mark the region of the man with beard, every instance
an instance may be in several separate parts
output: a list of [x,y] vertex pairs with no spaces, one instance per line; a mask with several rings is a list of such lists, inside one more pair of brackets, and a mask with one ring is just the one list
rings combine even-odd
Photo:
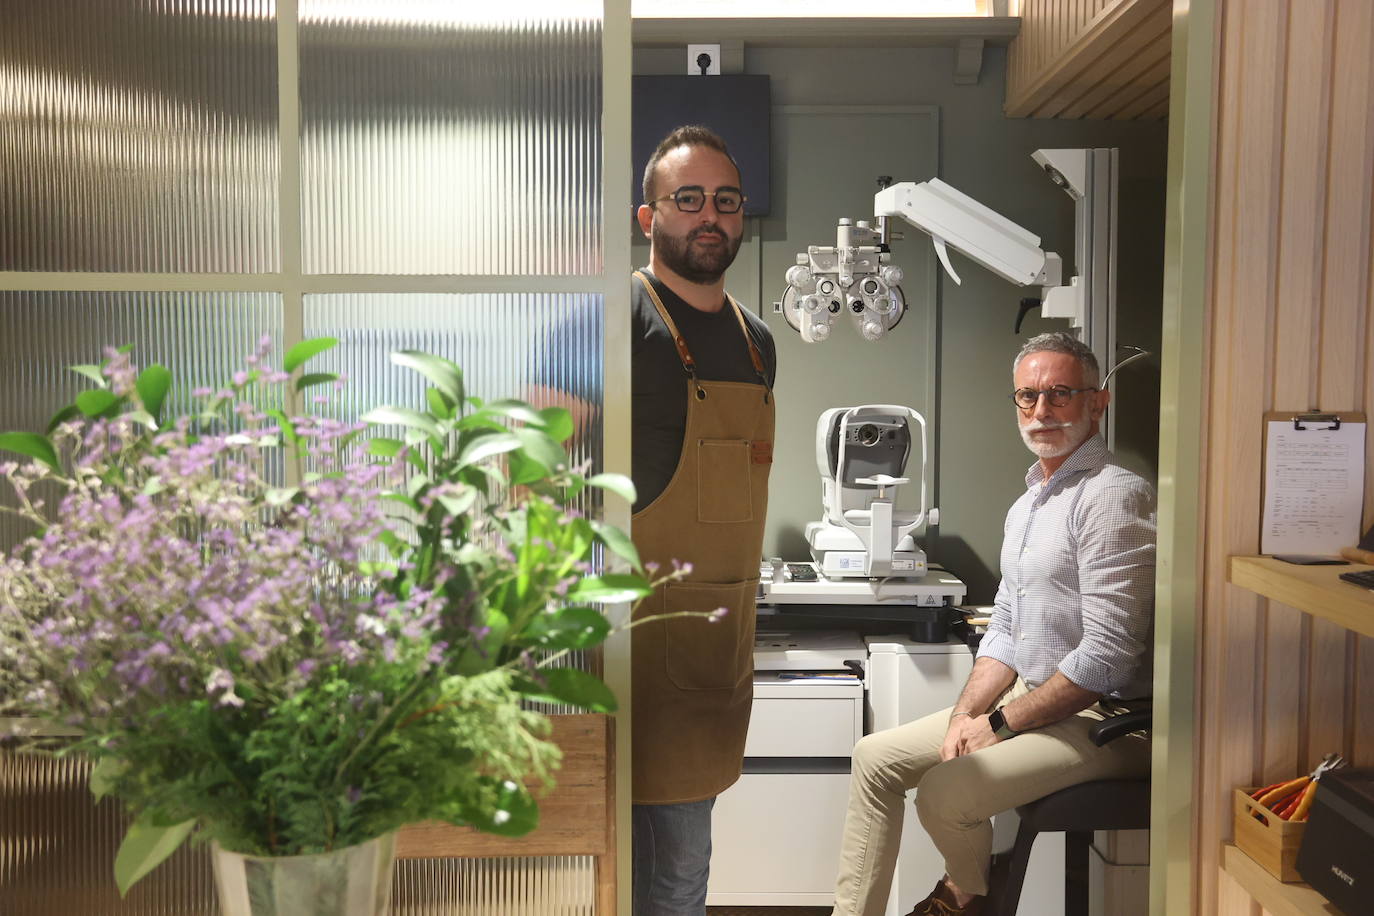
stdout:
[[[696,916],[704,914],[714,798],[739,778],[752,698],[754,611],[773,441],[775,348],[767,325],[725,293],[724,275],[742,243],[744,197],[740,172],[721,138],[704,127],[688,126],[676,129],[662,141],[646,165],[638,224],[651,243],[649,265],[632,278],[632,476],[638,493],[630,530],[642,560],[665,569],[678,562],[692,564],[687,577],[661,587],[635,610],[640,623],[632,630],[633,869],[635,916]],[[645,620],[682,612],[699,615]],[[714,621],[700,615],[724,608]]]
[[1022,439],[1038,460],[1026,474],[1027,490],[1007,512],[1001,556],[1002,575],[991,620],[965,688],[954,707],[862,739],[854,748],[850,796],[836,892],[835,916],[878,916],[885,911],[898,852],[906,792],[916,788],[915,808],[921,823],[945,861],[946,874],[910,915],[982,913],[987,891],[993,815],[1085,781],[1140,777],[1149,771],[1149,739],[1138,733],[1097,748],[1089,738],[1089,728],[1104,717],[1149,704],[1155,544],[1155,500],[1151,485],[1116,462],[1097,430],[1110,395],[1099,387],[1099,365],[1088,346],[1059,331],[1030,339],[1015,358],[1013,402]]

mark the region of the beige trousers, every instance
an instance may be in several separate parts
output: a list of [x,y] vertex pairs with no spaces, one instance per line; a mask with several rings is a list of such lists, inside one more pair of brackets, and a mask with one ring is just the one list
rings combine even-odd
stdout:
[[[941,762],[940,749],[947,731],[951,708],[861,739],[854,748],[849,802],[845,824],[833,916],[882,916],[887,904],[898,853],[907,791],[916,789],[915,808],[922,825],[945,860],[946,873],[964,892],[986,895],[993,834],[990,817],[1074,784],[1101,779],[1140,777],[1148,773],[1150,762],[1149,738],[1135,733],[1098,748],[1087,735],[1091,726],[1117,710],[1096,705],[1044,728],[1032,730],[965,756]],[[1030,691],[1019,677],[998,702],[999,706]],[[919,901],[898,901],[905,908]]]

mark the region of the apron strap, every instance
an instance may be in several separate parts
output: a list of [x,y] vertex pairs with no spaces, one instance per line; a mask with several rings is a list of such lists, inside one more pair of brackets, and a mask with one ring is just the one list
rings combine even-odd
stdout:
[[741,307],[731,294],[726,293],[727,300],[733,308],[740,327],[749,349],[751,360],[760,382],[765,388],[769,387],[767,380],[766,370],[763,358],[752,336],[749,332]]
[[[673,339],[681,362],[689,377],[695,382],[697,377],[696,363],[684,338],[671,317],[653,285],[643,271],[636,270],[633,275],[640,281],[668,329]],[[733,309],[748,348],[752,364],[759,379],[765,389],[769,389],[764,361],[755,341],[749,332],[740,304],[726,292],[727,301]]]

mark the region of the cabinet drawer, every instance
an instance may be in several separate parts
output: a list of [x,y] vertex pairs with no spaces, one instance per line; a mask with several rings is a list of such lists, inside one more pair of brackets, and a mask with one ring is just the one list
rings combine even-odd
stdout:
[[756,698],[753,703],[750,724],[744,752],[746,757],[849,757],[856,741],[862,734],[862,699],[855,697],[812,698]]

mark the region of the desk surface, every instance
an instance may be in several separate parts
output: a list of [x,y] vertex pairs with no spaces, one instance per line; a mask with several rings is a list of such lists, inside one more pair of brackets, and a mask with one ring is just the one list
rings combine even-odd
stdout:
[[1287,563],[1270,557],[1252,556],[1238,556],[1230,558],[1230,582],[1317,617],[1330,620],[1345,628],[1374,638],[1374,592],[1339,579],[1340,572],[1374,569],[1361,563],[1338,566],[1304,566]]

